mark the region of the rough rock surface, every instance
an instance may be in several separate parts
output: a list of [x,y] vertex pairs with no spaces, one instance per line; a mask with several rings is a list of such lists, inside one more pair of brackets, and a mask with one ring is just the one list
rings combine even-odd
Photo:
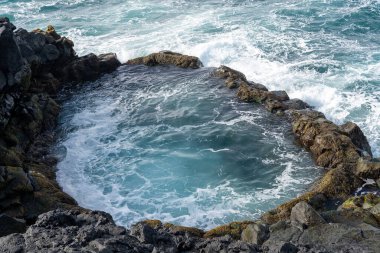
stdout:
[[[270,112],[285,115],[284,119],[290,121],[299,144],[311,152],[317,164],[325,168],[327,172],[308,192],[266,213],[260,220],[235,222],[217,227],[209,231],[163,223],[153,220],[137,223],[129,230],[115,225],[110,214],[85,210],[77,206],[76,201],[63,192],[55,180],[56,159],[50,155],[49,148],[54,142],[54,130],[60,107],[54,99],[63,85],[93,80],[116,69],[120,64],[115,54],[77,56],[73,48],[74,44],[70,39],[60,36],[51,25],[45,31],[38,29],[31,32],[21,29],[15,31],[16,27],[6,18],[0,18],[0,46],[8,50],[0,50],[0,252],[253,252],[377,252],[380,247],[380,198],[373,193],[362,196],[351,196],[363,183],[363,179],[372,179],[380,185],[379,160],[373,159],[368,141],[358,126],[351,122],[338,126],[326,119],[322,113],[312,110],[308,104],[298,99],[290,99],[285,91],[269,91],[264,85],[248,81],[244,74],[225,66],[216,69],[211,76],[223,79],[227,87],[237,90],[237,95],[242,101],[260,103]],[[195,57],[165,51],[128,61],[127,64],[170,65],[186,68],[199,68],[203,64]],[[330,206],[340,200],[341,206]]]
[[[75,200],[63,192],[55,180],[55,171],[56,159],[49,156],[49,146],[54,143],[54,130],[60,107],[54,99],[64,82],[70,81],[83,82],[115,70],[120,64],[114,54],[109,54],[97,56],[93,55],[91,64],[85,60],[89,57],[78,57],[73,49],[74,43],[67,38],[59,36],[53,27],[49,26],[46,31],[38,30],[30,32],[23,29],[18,29],[6,18],[0,18],[0,76],[0,214],[23,219],[28,223],[32,223],[39,214],[59,207],[66,208],[78,208]],[[4,219],[8,216],[2,216],[2,221],[9,221],[7,226],[22,227],[20,220]],[[3,236],[6,230],[2,229]],[[5,228],[6,224],[1,227]]]
[[239,252],[256,253],[257,249],[255,245],[245,243],[241,241],[237,241],[228,236],[210,239],[205,239],[201,237],[190,228],[186,229],[182,227],[178,228],[170,224],[163,224],[159,222],[142,222],[134,225],[130,232],[122,227],[116,225],[109,214],[103,212],[85,211],[75,211],[56,210],[40,215],[35,225],[30,226],[24,234],[14,234],[0,238],[0,252],[174,252]]
[[136,58],[131,60],[128,60],[126,64],[130,64],[132,65],[139,64],[143,64],[148,66],[167,65],[174,65],[178,67],[185,68],[190,68],[195,69],[199,68],[203,66],[202,62],[197,57],[184,55],[177,53],[176,53],[169,51],[162,51],[160,52],[151,54],[147,56],[143,57]]

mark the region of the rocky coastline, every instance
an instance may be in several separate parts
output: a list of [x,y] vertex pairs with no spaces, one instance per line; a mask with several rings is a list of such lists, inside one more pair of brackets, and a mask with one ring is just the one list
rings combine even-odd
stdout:
[[[269,111],[290,122],[299,145],[310,152],[318,166],[325,171],[324,175],[304,194],[264,214],[259,220],[235,222],[218,227],[208,231],[149,220],[138,223],[127,229],[116,225],[109,214],[80,207],[72,197],[62,191],[55,179],[56,159],[49,151],[55,140],[55,129],[60,106],[56,99],[62,88],[69,88],[82,83],[95,80],[104,74],[112,72],[122,65],[113,53],[78,57],[74,50],[74,43],[69,39],[59,35],[51,25],[45,30],[38,29],[31,32],[17,28],[6,18],[0,18],[0,244],[0,252],[376,252],[380,250],[380,199],[378,195],[380,186],[380,161],[372,157],[371,149],[365,136],[358,126],[352,122],[336,125],[306,103],[298,99],[290,99],[285,91],[269,91],[264,85],[248,81],[244,74],[222,65],[210,74],[210,78],[223,79],[227,88],[232,90],[242,102],[261,104]],[[203,66],[199,58],[166,51],[130,60],[123,64],[172,65],[183,68],[199,68]],[[369,183],[363,194],[355,194],[365,182]]]

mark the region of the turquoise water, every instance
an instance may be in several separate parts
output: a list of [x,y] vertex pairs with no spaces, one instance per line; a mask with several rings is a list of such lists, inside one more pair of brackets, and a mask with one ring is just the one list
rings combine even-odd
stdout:
[[217,66],[227,64],[244,72],[251,79],[273,88],[287,90],[291,96],[303,99],[315,106],[333,120],[338,123],[350,120],[357,122],[368,136],[375,154],[380,157],[380,0],[375,0],[273,1],[242,1],[199,1],[173,0],[163,1],[153,0],[149,1],[139,0],[128,1],[116,0],[25,0],[21,1],[7,0],[0,0],[0,15],[8,15],[18,26],[33,29],[37,27],[45,27],[49,24],[55,25],[59,32],[68,36],[76,42],[76,50],[81,54],[92,52],[98,53],[108,51],[116,52],[122,60],[165,49],[198,56],[208,66]]
[[[160,50],[171,50],[200,57],[205,66],[214,67],[225,64],[244,72],[250,79],[264,84],[273,89],[284,89],[293,97],[301,98],[325,113],[328,118],[339,124],[349,120],[359,124],[368,138],[375,155],[380,157],[380,1],[369,0],[303,1],[190,1],[182,0],[154,1],[50,0],[18,1],[0,0],[0,15],[8,15],[17,26],[32,29],[53,24],[59,32],[73,39],[76,44],[75,48],[80,55],[92,52],[98,53],[110,51],[116,52],[122,61]],[[115,166],[115,176],[102,181],[103,174],[91,170],[100,169],[105,173],[112,168],[103,165],[108,163],[129,164],[123,157],[133,157],[137,154],[161,168],[167,167],[169,175],[180,176],[169,170],[177,166],[183,168],[188,165],[198,174],[197,168],[202,166],[189,158],[155,161],[162,154],[138,152],[123,146],[120,140],[133,138],[132,134],[124,133],[108,140],[107,130],[117,127],[121,119],[108,114],[123,104],[124,99],[137,99],[127,89],[119,102],[108,101],[106,96],[98,96],[89,90],[64,106],[64,114],[72,115],[61,122],[64,129],[66,124],[70,131],[64,131],[62,143],[67,149],[67,156],[60,164],[59,180],[65,189],[86,206],[110,211],[124,225],[144,217],[165,219],[189,225],[208,227],[232,219],[256,216],[261,212],[290,197],[300,193],[308,184],[312,171],[308,156],[303,154],[296,158],[286,157],[299,152],[279,129],[271,129],[261,135],[256,128],[272,126],[265,123],[266,114],[258,109],[247,116],[248,126],[235,126],[242,136],[251,127],[253,132],[258,131],[257,139],[278,140],[273,146],[264,142],[259,143],[270,153],[271,167],[265,170],[268,175],[255,174],[253,182],[245,167],[256,168],[256,163],[239,165],[239,159],[221,163],[220,159],[229,157],[222,151],[208,154],[211,160],[202,159],[204,163],[222,164],[231,162],[242,175],[233,170],[219,178],[212,172],[189,182],[195,183],[187,190],[178,184],[177,193],[172,188],[160,197],[141,201],[150,194],[131,193],[132,189],[149,189],[154,192],[158,183],[148,183],[137,176],[131,176],[131,181],[127,180],[121,165]],[[177,121],[183,116],[192,115],[189,120],[199,120],[208,126],[213,126],[209,118],[197,118],[201,112],[178,109]],[[142,150],[151,140],[144,135],[146,126],[135,118]],[[190,157],[198,153],[198,147],[217,150],[211,145],[204,147],[196,142],[182,142],[184,146],[191,148]],[[265,203],[258,200],[256,194],[277,189],[277,193]],[[266,153],[243,144],[243,151],[258,157]],[[176,94],[171,88],[164,85],[162,103]],[[107,160],[102,153],[126,148],[125,152]],[[170,153],[180,145],[166,146],[153,136],[154,143],[161,145]],[[139,197],[135,202],[142,201],[143,206],[135,206],[127,201],[134,194]],[[84,137],[94,141],[94,149],[87,151]],[[205,105],[212,116],[219,102]],[[240,106],[226,109],[227,115],[243,110]],[[117,96],[113,88],[101,90],[110,97]],[[176,87],[182,85],[182,81],[169,77]],[[147,107],[148,115],[159,114],[154,109]],[[299,168],[309,169],[308,173],[294,173]],[[202,98],[211,92],[212,88],[197,95]],[[146,165],[137,163],[133,170],[143,169]],[[152,82],[161,76],[146,75]],[[203,136],[203,130],[211,134],[207,128],[193,134]],[[125,78],[124,83],[129,83],[128,73],[121,73]],[[103,147],[101,138],[110,142]],[[76,190],[83,180],[83,190]],[[275,168],[274,164],[289,164]],[[123,111],[122,118],[127,116],[129,112]],[[97,128],[105,130],[104,137]],[[110,188],[108,181],[116,182]],[[181,170],[185,177],[192,176]],[[85,101],[81,108],[75,107]],[[169,197],[171,192],[179,195]],[[178,206],[177,210],[170,210],[174,206]],[[90,113],[93,107],[98,110]],[[155,105],[157,101],[147,102]]]
[[64,190],[73,196],[85,207],[105,210],[111,213],[118,223],[128,226],[143,219],[158,219],[183,225],[209,228],[235,220],[254,219],[265,211],[295,196],[306,189],[321,171],[313,165],[308,153],[295,145],[290,126],[284,119],[268,112],[260,106],[238,102],[234,92],[226,88],[223,80],[210,78],[211,69],[207,68],[195,71],[172,68],[150,68],[143,66],[124,66],[115,73],[76,91],[74,96],[65,100],[60,120],[61,139],[56,152],[63,157],[58,166],[58,179]]

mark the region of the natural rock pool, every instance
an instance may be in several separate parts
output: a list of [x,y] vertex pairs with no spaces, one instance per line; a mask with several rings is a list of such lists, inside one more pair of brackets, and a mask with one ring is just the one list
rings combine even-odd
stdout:
[[95,82],[86,84],[62,98],[63,102],[59,130],[61,135],[55,151],[61,159],[58,165],[58,180],[63,189],[77,200],[81,206],[110,212],[119,224],[127,226],[144,219],[158,219],[169,222],[206,229],[232,221],[257,218],[260,214],[301,193],[320,175],[321,171],[314,165],[310,155],[295,144],[290,125],[284,118],[269,113],[259,105],[246,104],[238,101],[234,91],[226,88],[223,80],[211,77],[212,68],[190,70],[168,67],[122,66],[118,71]]

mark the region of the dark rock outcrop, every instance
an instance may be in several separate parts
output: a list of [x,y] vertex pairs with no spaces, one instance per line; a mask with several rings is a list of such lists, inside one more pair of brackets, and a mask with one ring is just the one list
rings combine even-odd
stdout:
[[176,53],[169,51],[162,51],[160,52],[151,54],[147,56],[143,57],[136,58],[131,60],[128,60],[126,64],[133,65],[139,64],[143,64],[148,66],[167,65],[174,65],[178,67],[185,68],[190,68],[195,69],[199,68],[203,66],[202,62],[197,57],[184,55],[177,53]]
[[[97,56],[93,55],[91,64],[87,61],[88,57],[78,57],[73,49],[74,43],[67,38],[59,36],[51,25],[46,31],[38,30],[30,32],[20,28],[15,32],[16,27],[6,18],[0,18],[0,75],[0,213],[11,217],[24,219],[28,223],[33,222],[39,214],[57,208],[78,208],[75,200],[61,190],[55,179],[55,170],[56,160],[49,158],[49,146],[54,143],[54,131],[60,107],[54,99],[63,84],[67,85],[67,81],[74,82],[83,82],[114,70],[121,64],[113,53]],[[8,225],[4,224],[4,228],[15,225],[18,220],[6,219],[4,215],[2,221],[8,221]],[[72,70],[75,75],[65,72],[66,68]]]

